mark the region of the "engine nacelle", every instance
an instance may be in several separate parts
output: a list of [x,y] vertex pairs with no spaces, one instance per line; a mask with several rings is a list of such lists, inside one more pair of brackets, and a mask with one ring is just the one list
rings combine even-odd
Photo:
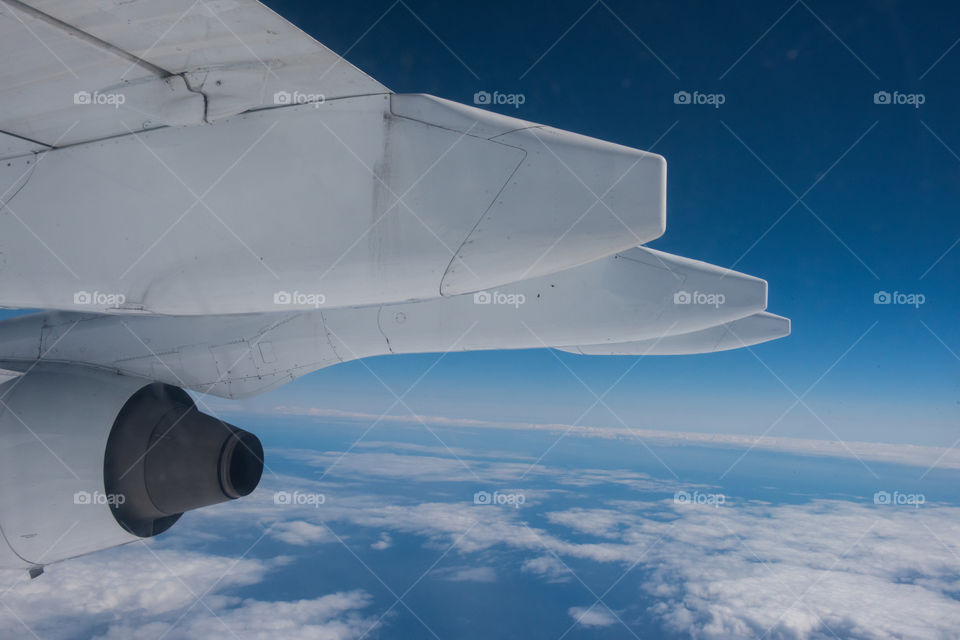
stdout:
[[167,530],[185,511],[248,495],[256,488],[263,470],[263,447],[255,436],[201,412],[187,393],[176,387],[79,367],[54,367],[45,365],[0,386],[0,527],[4,540],[0,545],[0,568],[36,567],[151,536]]

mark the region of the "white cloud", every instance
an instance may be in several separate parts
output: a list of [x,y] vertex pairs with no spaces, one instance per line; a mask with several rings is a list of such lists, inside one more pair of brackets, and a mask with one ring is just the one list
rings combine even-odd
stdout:
[[578,532],[598,537],[615,539],[620,536],[622,523],[622,514],[616,511],[608,509],[595,509],[573,508],[560,512],[552,512],[548,514],[548,519],[555,524],[560,524]]
[[[479,463],[468,464],[453,457],[421,456],[390,453],[364,453],[352,452],[345,455],[341,452],[308,452],[294,453],[290,452],[289,457],[307,462],[312,465],[329,469],[330,476],[334,478],[352,477],[366,479],[375,478],[394,479],[401,478],[407,481],[429,482],[476,481],[470,470]],[[517,465],[525,468],[530,465]]]
[[547,555],[528,559],[523,562],[521,569],[525,572],[532,573],[539,576],[547,581],[552,583],[567,582],[571,581],[573,577],[567,567],[553,556]]
[[337,541],[335,537],[326,527],[299,520],[278,523],[270,529],[269,535],[279,541],[298,546],[306,546]]
[[548,478],[561,486],[584,487],[602,484],[619,484],[638,490],[674,490],[678,485],[674,481],[656,479],[647,474],[628,470],[580,469],[573,473],[563,469],[525,462],[512,462],[465,459],[450,452],[446,455],[417,455],[388,452],[319,452],[308,450],[289,449],[272,452],[290,459],[305,462],[310,465],[323,468],[329,480],[367,480],[374,478],[421,482],[467,482],[475,485],[479,480],[485,483],[530,482],[536,479]]
[[578,624],[589,627],[606,627],[617,623],[617,619],[610,610],[600,604],[593,607],[571,607],[568,611],[569,614]]
[[523,562],[522,569],[551,581],[565,579],[567,558],[635,567],[644,589],[659,602],[648,612],[673,632],[700,638],[731,638],[763,636],[803,639],[830,636],[830,630],[845,638],[916,637],[915,629],[924,629],[927,636],[947,636],[960,625],[960,604],[951,596],[960,590],[960,510],[930,503],[918,509],[834,500],[785,505],[732,500],[720,508],[696,504],[678,505],[671,499],[655,501],[621,501],[590,509],[576,508],[544,514],[552,526],[546,529],[525,524],[529,511],[465,503],[386,504],[370,498],[343,505],[326,505],[325,517],[352,525],[422,536],[441,550],[455,544],[455,552],[464,555],[506,547],[538,555]]
[[703,638],[721,638],[763,636],[798,638],[840,637],[851,638],[909,637],[947,637],[960,627],[960,604],[954,598],[960,566],[960,508],[934,507],[925,509],[881,508],[837,501],[822,501],[803,505],[768,506],[752,504],[718,510],[709,508],[678,509],[679,518],[649,554],[649,565],[655,568],[644,587],[660,600],[653,610],[673,631]]
[[[490,426],[490,422],[481,420],[425,415],[383,415],[352,411],[346,411],[322,407],[307,407],[282,405],[268,409],[267,412],[272,415],[291,415],[317,417],[329,419],[338,419],[352,421],[370,421],[368,422],[407,424],[425,422],[432,424],[447,426],[479,427]],[[232,409],[231,405],[226,405],[223,409]]]
[[288,559],[265,560],[219,556],[172,549],[148,549],[137,543],[53,565],[38,579],[29,580],[24,571],[0,571],[4,605],[0,610],[0,628],[28,637],[34,634],[46,638],[93,637],[98,630],[106,629],[103,639],[126,639],[187,638],[316,638],[335,640],[358,638],[374,625],[376,618],[366,617],[359,612],[371,604],[370,596],[361,591],[333,593],[310,600],[291,602],[267,602],[226,595],[233,588],[258,584],[274,569],[287,563]]
[[177,624],[163,622],[144,627],[125,624],[113,625],[101,640],[154,640],[161,636],[172,640],[202,638],[234,640],[238,637],[253,640],[282,638],[292,640],[343,640],[360,638],[377,626],[377,619],[360,615],[357,611],[370,605],[371,597],[362,590],[330,594],[315,599],[287,602],[270,602],[245,599],[236,607],[223,611],[210,612],[202,609]]
[[481,582],[488,583],[495,582],[497,578],[496,569],[486,566],[481,567],[468,567],[456,568],[440,572],[438,576],[445,580],[455,582]]
[[381,532],[379,539],[370,545],[372,549],[380,551],[388,549],[392,546],[392,538],[389,534],[385,532]]
[[[178,535],[233,530],[223,523],[259,523],[264,527],[284,517],[267,535],[290,545],[305,546],[337,540],[318,520],[368,543],[371,537],[357,535],[347,527],[362,527],[379,536],[370,548],[388,550],[397,535],[418,536],[444,553],[453,566],[435,574],[445,580],[491,582],[498,578],[497,551],[522,551],[522,570],[548,582],[571,581],[567,561],[579,571],[584,561],[619,567],[656,603],[647,611],[632,610],[628,621],[647,614],[674,634],[703,639],[753,637],[805,639],[820,638],[950,637],[960,625],[960,540],[960,508],[927,503],[920,508],[831,500],[779,505],[732,499],[720,507],[674,503],[672,499],[600,501],[544,513],[536,500],[519,509],[471,503],[472,488],[452,497],[445,486],[442,501],[422,502],[386,494],[372,495],[356,488],[364,465],[390,463],[383,478],[422,466],[421,477],[441,479],[454,468],[442,457],[350,453],[344,462],[357,481],[337,482],[266,476],[265,485],[325,493],[328,499],[321,505],[276,505],[266,487],[247,499],[188,514],[175,532],[146,548],[138,544],[51,566],[39,580],[27,581],[23,571],[0,576],[15,583],[0,607],[0,629],[22,629],[17,617],[43,637],[60,638],[106,631],[104,638],[208,637],[268,637],[347,639],[361,636],[377,619],[364,611],[372,602],[365,592],[344,591],[293,602],[270,602],[233,596],[231,589],[257,584],[290,559],[230,558],[168,548]],[[563,488],[555,490],[573,500],[592,496],[579,488],[612,484],[661,491],[683,485],[654,479],[633,471],[538,468],[536,481]],[[570,607],[568,614],[581,625],[596,627],[618,623],[613,612],[602,605]],[[514,468],[480,464],[478,473],[505,474]],[[302,460],[328,460],[333,454],[299,452]],[[354,466],[348,459],[355,454],[363,462]],[[183,619],[171,630],[169,625],[185,611]],[[205,591],[204,603],[189,609]],[[483,567],[473,561],[482,551]]]
[[[138,611],[145,615],[157,615],[178,610],[193,603],[198,596],[216,584],[218,590],[259,583],[272,567],[270,563],[261,560],[245,558],[236,561],[232,558],[181,551],[147,549],[140,543],[51,565],[38,579],[29,580],[25,571],[0,571],[5,588],[10,587],[3,600],[12,611],[0,607],[0,627],[12,628],[18,624],[14,615],[21,617],[29,624],[31,620],[40,620],[51,611],[67,616],[96,616],[118,610]],[[41,611],[36,606],[38,602],[45,603]]]
[[444,456],[454,455],[464,458],[478,457],[483,458],[493,458],[498,460],[511,459],[521,459],[531,461],[536,459],[532,456],[519,454],[515,452],[485,450],[481,451],[440,445],[426,445],[406,442],[388,441],[362,441],[355,444],[356,449],[385,449],[391,451],[422,453]]
[[368,423],[373,421],[402,424],[416,424],[422,422],[432,426],[500,429],[538,432],[568,436],[651,442],[672,444],[754,449],[809,455],[858,459],[944,469],[960,469],[960,449],[897,443],[863,442],[746,435],[654,430],[647,429],[555,424],[522,423],[503,421],[488,421],[429,415],[380,415],[315,407],[280,406],[270,409],[268,413],[335,419]]
[[[911,637],[916,629],[945,636],[960,625],[960,604],[952,596],[960,591],[960,508],[928,503],[919,508],[836,500],[776,505],[731,498],[722,507],[674,504],[673,499],[618,501],[541,513],[536,502],[519,509],[473,505],[468,491],[459,502],[417,502],[385,495],[331,493],[318,515],[337,530],[347,524],[385,533],[421,536],[441,551],[457,543],[453,552],[465,556],[502,547],[524,551],[527,556],[520,568],[549,582],[570,578],[564,563],[573,559],[619,565],[625,569],[637,562],[634,574],[658,604],[648,612],[675,633],[703,638],[762,636],[771,627],[768,637],[817,638],[834,632],[843,637]],[[542,468],[536,480],[578,486],[637,483],[660,489],[676,486],[627,471],[565,470]],[[399,468],[432,467],[420,476],[441,478],[451,467],[435,464],[436,456],[410,456]],[[527,526],[533,515],[543,515],[550,526]]]

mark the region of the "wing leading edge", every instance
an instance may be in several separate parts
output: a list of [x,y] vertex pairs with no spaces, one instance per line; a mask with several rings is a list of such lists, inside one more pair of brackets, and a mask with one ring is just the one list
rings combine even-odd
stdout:
[[0,107],[0,159],[165,126],[180,126],[207,123],[254,109],[286,102],[331,99],[390,91],[256,0],[200,2],[173,0],[0,0]]

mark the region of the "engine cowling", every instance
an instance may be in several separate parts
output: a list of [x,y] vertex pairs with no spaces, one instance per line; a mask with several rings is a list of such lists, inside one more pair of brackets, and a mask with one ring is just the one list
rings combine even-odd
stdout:
[[25,375],[0,386],[0,528],[5,544],[0,544],[0,567],[35,567],[155,535],[169,529],[185,511],[248,495],[256,488],[263,470],[263,448],[256,436],[199,411],[189,394],[176,387],[85,368],[41,365]]

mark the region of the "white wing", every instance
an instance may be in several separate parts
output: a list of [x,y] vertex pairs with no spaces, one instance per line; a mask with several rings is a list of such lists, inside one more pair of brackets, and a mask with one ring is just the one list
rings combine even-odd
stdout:
[[169,125],[189,125],[207,122],[274,103],[275,92],[332,98],[387,92],[386,88],[255,0],[219,0],[196,2],[189,0],[1,0],[0,5],[0,137],[0,158]]
[[[0,218],[0,259],[6,262],[0,304],[116,313],[211,315],[200,319],[113,319],[53,314],[5,324],[0,335],[0,357],[14,372],[29,369],[39,353],[60,363],[96,366],[227,396],[251,395],[328,364],[373,354],[549,346],[586,354],[695,353],[733,348],[787,335],[790,321],[766,313],[766,282],[717,267],[635,246],[660,236],[665,227],[665,160],[652,154],[425,96],[397,96],[255,0],[0,0],[0,144],[11,160],[0,167],[0,203],[13,215]],[[496,288],[492,294],[526,301],[513,315],[475,304],[470,292]],[[204,127],[129,135],[147,129],[200,124]],[[178,224],[200,204],[210,215]],[[79,318],[81,330],[58,333]],[[254,109],[261,112],[216,122]],[[690,300],[701,294],[721,300]]]
[[[571,345],[602,344],[593,348],[611,354],[643,353],[658,344],[662,353],[698,350],[708,351],[745,345],[725,343],[724,337],[731,328],[748,344],[788,334],[790,321],[766,313],[767,282],[708,264],[640,247],[560,273],[530,279],[490,292],[446,297],[422,302],[355,308],[201,317],[125,317],[53,312],[21,317],[0,324],[0,365],[19,372],[31,368],[40,352],[45,363],[91,366],[224,397],[250,397],[323,367],[374,355],[474,350],[558,347],[577,352]],[[725,297],[722,305],[674,304],[675,296],[687,290],[714,291]]]

